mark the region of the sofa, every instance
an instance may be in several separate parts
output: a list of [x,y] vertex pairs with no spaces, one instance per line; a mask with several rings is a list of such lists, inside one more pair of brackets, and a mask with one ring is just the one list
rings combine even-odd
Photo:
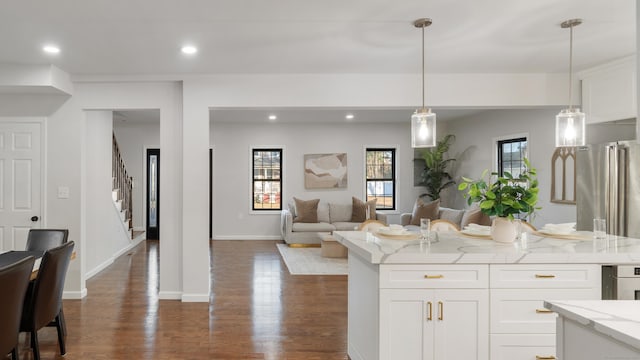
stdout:
[[[358,228],[363,221],[352,221],[354,216],[353,211],[353,205],[357,199],[353,198],[352,203],[330,202],[318,200],[317,206],[315,214],[317,217],[316,221],[294,221],[302,215],[296,212],[296,203],[293,201],[289,202],[287,209],[282,210],[281,215],[281,234],[283,239],[287,244],[308,245],[320,245],[323,237],[330,234],[334,231],[351,231]],[[387,223],[386,215],[375,210],[375,203],[367,202],[367,206],[374,211],[366,212],[375,216],[368,215],[368,219],[375,219]]]
[[491,218],[480,211],[479,207],[475,204],[469,208],[460,210],[440,206],[439,200],[428,202],[418,197],[414,206],[412,213],[402,213],[400,217],[401,224],[408,230],[419,232],[420,228],[419,223],[419,218],[428,218],[432,220],[440,219],[448,221],[456,225],[458,229],[462,229],[467,225],[473,223],[481,225],[491,225]]

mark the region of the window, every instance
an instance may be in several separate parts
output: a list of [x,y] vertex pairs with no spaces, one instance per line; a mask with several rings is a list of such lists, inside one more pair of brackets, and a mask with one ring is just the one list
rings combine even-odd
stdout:
[[510,172],[514,177],[518,177],[525,165],[523,160],[527,154],[527,137],[520,137],[522,138],[507,139],[498,141],[498,172],[500,176],[503,176],[505,172]]
[[374,149],[368,148],[366,151],[366,201],[377,199],[376,206],[377,209],[384,209],[391,210],[395,209],[395,149]]
[[282,149],[252,149],[252,156],[253,161],[252,172],[252,181],[253,185],[252,200],[252,210],[282,210],[281,192],[282,184],[281,174],[282,166]]

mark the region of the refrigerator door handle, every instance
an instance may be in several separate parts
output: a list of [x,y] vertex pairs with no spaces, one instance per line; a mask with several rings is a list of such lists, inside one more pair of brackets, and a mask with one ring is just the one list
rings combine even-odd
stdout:
[[605,168],[605,172],[607,176],[605,176],[605,217],[607,225],[607,232],[611,234],[617,234],[617,225],[616,216],[617,218],[616,204],[618,197],[617,184],[618,186],[618,148],[616,144],[606,146],[607,158]]
[[625,146],[618,146],[618,162],[617,164],[618,168],[617,177],[618,175],[617,184],[617,210],[618,212],[616,228],[616,235],[624,236],[628,236],[628,214],[627,210],[628,206],[627,202],[628,186],[628,169],[629,165],[628,156],[628,148]]

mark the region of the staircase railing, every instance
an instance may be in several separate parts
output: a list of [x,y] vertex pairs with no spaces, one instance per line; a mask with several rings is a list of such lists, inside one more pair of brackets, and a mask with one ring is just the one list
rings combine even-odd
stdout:
[[132,200],[133,178],[129,176],[116,139],[115,134],[113,134],[112,149],[112,165],[113,189],[117,191],[118,200],[122,200],[122,209],[126,214],[129,232],[133,227],[132,222]]

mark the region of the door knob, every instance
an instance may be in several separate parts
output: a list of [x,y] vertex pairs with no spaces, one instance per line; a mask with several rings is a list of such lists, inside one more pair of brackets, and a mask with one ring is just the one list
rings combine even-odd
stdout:
[[39,217],[37,216],[33,216],[29,219],[33,222],[35,222],[39,220]]

